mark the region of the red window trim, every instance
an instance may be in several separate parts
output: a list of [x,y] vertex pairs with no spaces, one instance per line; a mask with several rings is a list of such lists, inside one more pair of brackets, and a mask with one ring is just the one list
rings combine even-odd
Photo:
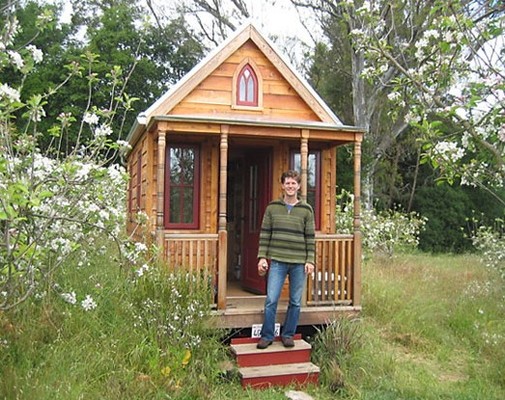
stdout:
[[[240,72],[237,77],[236,86],[236,104],[240,106],[251,106],[258,107],[258,79],[254,70],[249,63],[244,66]],[[244,101],[240,100],[240,83],[243,76],[246,80],[245,91],[246,89],[245,97],[246,99],[248,94],[247,87],[248,87],[247,82],[248,79],[253,79],[253,101]],[[250,74],[250,78],[247,79],[244,76],[246,69]]]
[[[192,144],[181,144],[175,143],[167,145],[166,151],[165,168],[165,179],[164,196],[165,202],[164,213],[164,225],[166,229],[197,229],[199,226],[199,220],[200,210],[199,206],[200,192],[200,149],[198,145]],[[192,148],[195,152],[194,174],[193,193],[194,193],[193,200],[193,223],[171,223],[170,220],[170,149],[175,147],[180,148]]]

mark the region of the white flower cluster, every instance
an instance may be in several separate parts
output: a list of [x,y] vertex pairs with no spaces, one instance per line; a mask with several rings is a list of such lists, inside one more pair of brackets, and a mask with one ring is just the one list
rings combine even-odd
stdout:
[[455,163],[461,159],[465,154],[464,149],[458,146],[458,144],[454,142],[442,141],[436,144],[433,149],[433,152],[436,158],[448,159],[450,162]]
[[[377,213],[373,210],[362,210],[361,215],[361,229],[363,236],[363,247],[366,252],[380,252],[389,256],[393,256],[395,249],[406,248],[416,248],[419,243],[419,235],[426,225],[427,219],[422,217],[416,213],[405,213],[395,210],[391,210]],[[339,208],[337,210],[336,217],[337,231],[341,233],[349,234],[353,233],[354,213],[353,196],[344,190],[338,197]]]
[[[135,327],[145,329],[154,329],[155,336],[161,339],[160,347],[174,346],[188,348],[197,347],[201,342],[200,329],[210,309],[208,302],[203,300],[201,292],[195,284],[198,280],[193,274],[175,273],[168,275],[162,274],[154,270],[146,279],[146,284],[152,285],[154,291],[142,295],[142,299],[134,308]],[[140,290],[146,286],[139,286],[135,290]]]
[[85,311],[89,311],[95,309],[97,306],[96,302],[93,299],[90,295],[86,295],[86,298],[81,302],[81,306]]
[[12,103],[21,101],[20,100],[20,91],[11,87],[7,84],[3,84],[1,85],[0,86],[0,100],[3,99],[7,100],[8,103]]
[[483,261],[485,265],[498,271],[505,280],[505,223],[501,220],[497,220],[493,226],[481,226],[473,233],[471,237],[473,245],[479,250]]

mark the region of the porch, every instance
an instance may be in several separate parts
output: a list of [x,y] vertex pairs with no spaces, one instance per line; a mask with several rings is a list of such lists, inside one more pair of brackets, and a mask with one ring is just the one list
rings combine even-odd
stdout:
[[[219,327],[230,328],[248,327],[254,324],[261,324],[263,320],[263,305],[265,296],[251,293],[242,289],[240,282],[229,276],[226,260],[226,231],[218,234],[164,234],[164,254],[167,266],[174,269],[183,269],[193,273],[198,272],[199,280],[198,284],[211,284],[215,293],[215,302],[213,306],[213,313],[216,318],[216,323]],[[360,262],[355,262],[356,257],[361,257],[359,231],[353,235],[316,233],[316,268],[313,274],[308,276],[299,325],[315,325],[322,324],[338,315],[359,313],[361,309],[360,300],[361,277]],[[287,284],[285,294],[279,303],[278,314],[278,321],[284,320],[287,303]],[[220,261],[220,253],[224,259]]]

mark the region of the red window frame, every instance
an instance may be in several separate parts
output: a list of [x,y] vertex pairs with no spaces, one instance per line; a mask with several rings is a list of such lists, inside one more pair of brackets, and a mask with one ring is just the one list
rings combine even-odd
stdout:
[[[237,78],[236,85],[236,104],[243,106],[258,106],[258,79],[253,69],[250,64],[246,64],[242,69],[239,74]],[[252,94],[252,100],[248,100],[251,94]],[[241,86],[242,81],[245,85]],[[248,72],[249,76],[246,76]]]
[[[315,187],[313,188],[309,187],[309,182],[307,182],[307,201],[310,197],[314,197],[314,204],[309,203],[313,207],[314,213],[315,225],[315,229],[320,230],[321,220],[321,152],[318,150],[309,151],[309,168],[310,166],[310,157],[314,157],[315,163],[314,169],[315,177]],[[301,155],[298,150],[291,150],[290,164],[291,164],[290,168],[300,171]],[[297,164],[296,158],[298,157],[300,160]],[[309,192],[313,194],[312,196],[309,196]]]
[[[199,146],[191,144],[180,144],[175,143],[167,145],[166,151],[165,174],[165,193],[164,224],[166,229],[195,229],[199,227],[199,201],[200,195],[199,191],[200,173],[200,150]],[[190,149],[194,151],[193,174],[193,181],[191,185],[186,182],[175,183],[171,181],[171,157],[172,149]],[[181,221],[184,214],[184,195],[180,196],[179,203],[177,206],[179,218],[178,221],[172,222],[170,212],[172,205],[172,200],[170,194],[173,188],[178,188],[183,194],[185,190],[192,190],[193,195],[192,202],[192,222],[187,222]]]

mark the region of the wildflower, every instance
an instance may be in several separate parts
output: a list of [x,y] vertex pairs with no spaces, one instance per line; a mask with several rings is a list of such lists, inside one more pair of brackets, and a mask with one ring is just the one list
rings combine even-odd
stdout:
[[97,306],[96,302],[94,301],[90,295],[87,295],[86,297],[81,303],[82,308],[86,311],[89,311],[95,309]]
[[135,251],[139,253],[141,252],[145,252],[147,251],[147,247],[144,243],[140,242],[135,242],[134,247],[135,245]]
[[149,266],[146,264],[144,264],[143,266],[136,271],[137,276],[140,277],[144,275],[144,273],[148,271],[149,270]]
[[71,292],[69,293],[62,293],[61,296],[63,299],[65,301],[70,304],[74,305],[77,301],[75,292]]

